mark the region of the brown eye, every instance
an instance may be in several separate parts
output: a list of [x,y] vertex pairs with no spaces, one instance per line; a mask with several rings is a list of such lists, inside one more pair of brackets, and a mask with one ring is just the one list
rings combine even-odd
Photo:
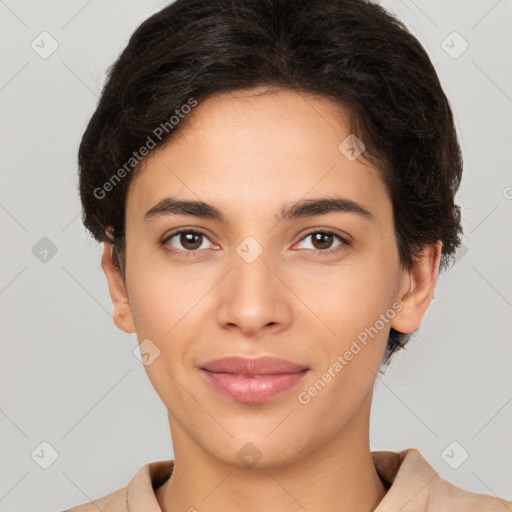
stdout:
[[333,240],[333,235],[330,233],[317,232],[312,235],[312,243],[315,248],[321,250],[329,249],[332,244]]
[[[309,238],[312,239],[310,243],[311,247],[306,247],[304,248],[323,253],[332,253],[342,249],[347,246],[350,246],[350,242],[346,239],[335,232],[318,230],[316,231],[312,231],[303,237],[301,243]],[[339,240],[338,244],[333,246],[335,239]]]
[[[174,252],[189,253],[193,254],[198,252],[204,242],[210,240],[203,233],[191,230],[186,230],[184,229],[174,233],[161,242],[167,249]],[[204,248],[208,248],[207,244]]]
[[190,232],[186,233],[180,233],[179,240],[183,247],[189,250],[194,250],[198,249],[201,245],[202,239],[202,234]]

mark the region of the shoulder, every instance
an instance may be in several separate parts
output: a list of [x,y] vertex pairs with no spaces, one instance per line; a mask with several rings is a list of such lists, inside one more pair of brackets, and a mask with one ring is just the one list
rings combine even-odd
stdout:
[[442,478],[417,449],[410,448],[399,452],[393,452],[387,451],[373,452],[374,461],[379,475],[390,487],[375,512],[394,512],[398,510],[405,512],[499,512],[512,511],[512,502],[495,496],[474,493],[461,488]]
[[119,488],[111,493],[104,496],[68,509],[62,512],[126,512],[143,510],[148,512],[155,510],[160,510],[155,494],[155,490],[167,480],[172,473],[174,466],[174,460],[161,460],[148,463],[138,469],[138,470],[126,487]]
[[433,481],[429,493],[429,506],[428,510],[452,511],[459,510],[466,512],[501,512],[512,511],[512,502],[506,500],[498,497],[485,494],[474,493],[459,487],[438,476]]
[[117,490],[102,497],[89,502],[78,505],[62,512],[98,512],[98,510],[105,512],[129,512],[127,497],[127,487],[117,489]]

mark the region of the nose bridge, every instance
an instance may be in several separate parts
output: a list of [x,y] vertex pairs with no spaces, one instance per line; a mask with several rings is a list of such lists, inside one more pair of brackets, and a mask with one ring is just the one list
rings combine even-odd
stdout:
[[224,285],[223,302],[219,308],[219,321],[223,324],[235,324],[243,330],[254,331],[270,323],[282,323],[288,320],[289,314],[289,308],[286,302],[286,288],[274,274],[273,265],[271,256],[272,250],[265,247],[252,236],[248,236],[234,249],[232,269]]
[[247,303],[262,299],[264,295],[272,295],[274,286],[272,282],[275,278],[269,269],[271,257],[269,258],[271,250],[267,247],[265,247],[252,236],[246,236],[236,248],[233,257],[233,271],[231,287],[234,286],[233,292],[242,295],[237,298],[242,299]]

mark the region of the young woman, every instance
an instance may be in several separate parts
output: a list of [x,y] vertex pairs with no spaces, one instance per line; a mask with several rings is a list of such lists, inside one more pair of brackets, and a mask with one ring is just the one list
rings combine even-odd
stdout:
[[102,263],[112,297],[114,322],[123,331],[137,334],[141,356],[151,383],[166,406],[175,456],[143,466],[126,487],[69,511],[312,511],[510,511],[510,503],[495,497],[470,493],[443,480],[417,449],[371,452],[369,441],[369,421],[373,387],[379,370],[419,327],[432,298],[439,270],[447,266],[461,240],[460,210],[453,200],[461,179],[462,160],[450,106],[425,50],[403,25],[380,6],[360,0],[178,0],[143,22],[111,69],[98,106],[86,130],[79,150],[80,188],[85,225],[104,248]]

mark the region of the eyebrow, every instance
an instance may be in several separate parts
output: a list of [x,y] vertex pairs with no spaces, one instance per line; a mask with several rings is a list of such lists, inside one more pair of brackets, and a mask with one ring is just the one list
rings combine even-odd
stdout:
[[[290,205],[283,205],[276,217],[277,222],[284,221],[293,219],[325,214],[333,212],[344,212],[355,213],[368,220],[373,220],[374,216],[369,210],[360,204],[347,198],[337,197],[330,197],[319,199],[304,199]],[[155,205],[147,211],[144,217],[144,222],[150,222],[156,218],[168,215],[179,215],[183,216],[188,215],[208,219],[216,220],[227,225],[227,218],[219,209],[212,205],[201,201],[181,200],[174,197],[166,197],[161,200]]]

